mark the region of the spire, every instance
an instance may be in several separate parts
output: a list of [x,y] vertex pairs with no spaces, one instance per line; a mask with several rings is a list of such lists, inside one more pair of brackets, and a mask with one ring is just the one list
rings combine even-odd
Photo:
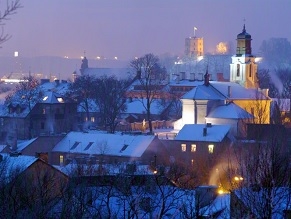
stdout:
[[242,32],[245,33],[246,33],[245,25],[244,23]]

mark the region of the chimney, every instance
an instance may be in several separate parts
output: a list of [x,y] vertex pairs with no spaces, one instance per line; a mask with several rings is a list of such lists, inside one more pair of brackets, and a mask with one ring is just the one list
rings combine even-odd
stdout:
[[55,83],[57,87],[58,86],[60,82],[60,80],[59,79],[55,79]]
[[180,75],[178,74],[176,74],[176,84],[179,84],[180,80]]
[[206,74],[204,76],[204,84],[205,86],[209,86],[209,75],[207,71]]
[[190,81],[194,81],[195,79],[195,73],[190,73]]
[[181,78],[181,80],[184,80],[185,78],[185,72],[180,72]]
[[204,127],[203,130],[203,136],[206,136],[207,134],[207,127]]
[[231,86],[228,86],[228,95],[227,93],[228,97],[231,97]]

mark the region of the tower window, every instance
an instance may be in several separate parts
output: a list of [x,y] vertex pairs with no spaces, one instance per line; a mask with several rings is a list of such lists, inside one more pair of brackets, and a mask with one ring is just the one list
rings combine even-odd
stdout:
[[212,144],[210,145],[208,145],[208,150],[210,154],[212,154],[214,150],[214,145]]
[[181,144],[181,148],[182,152],[186,152],[186,144]]
[[191,144],[191,152],[195,152],[196,150],[196,144]]
[[240,64],[237,64],[237,77],[241,76],[240,75]]
[[250,65],[249,72],[249,77],[252,77],[252,65]]

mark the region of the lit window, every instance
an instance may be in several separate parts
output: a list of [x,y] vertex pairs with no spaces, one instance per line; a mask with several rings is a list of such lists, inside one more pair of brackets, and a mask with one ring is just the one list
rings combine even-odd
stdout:
[[60,157],[60,165],[63,165],[64,161],[64,159],[63,155],[60,155],[59,159]]
[[42,110],[42,114],[46,114],[46,109],[44,107]]
[[208,145],[208,149],[209,153],[211,153],[212,154],[214,150],[214,145],[212,144],[210,145]]
[[184,153],[186,150],[186,144],[181,144],[181,149]]
[[58,99],[57,97],[58,102],[63,103],[64,102],[63,98],[59,97]]
[[196,144],[192,144],[191,147],[191,152],[195,152],[196,150]]
[[95,122],[95,117],[91,117],[90,121],[93,122]]

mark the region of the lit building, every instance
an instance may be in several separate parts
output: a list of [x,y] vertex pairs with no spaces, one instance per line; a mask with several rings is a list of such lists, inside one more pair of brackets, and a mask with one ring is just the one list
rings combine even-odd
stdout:
[[237,36],[237,40],[236,55],[232,56],[232,62],[230,65],[230,82],[234,82],[238,83],[244,87],[247,88],[258,88],[257,71],[257,65],[255,61],[256,57],[252,55],[251,42],[251,35],[246,32],[245,25],[243,27],[243,31],[239,34]]
[[193,57],[195,58],[199,56],[203,56],[204,55],[203,38],[201,38],[194,36],[195,37],[190,37],[185,39],[185,55],[189,57]]

